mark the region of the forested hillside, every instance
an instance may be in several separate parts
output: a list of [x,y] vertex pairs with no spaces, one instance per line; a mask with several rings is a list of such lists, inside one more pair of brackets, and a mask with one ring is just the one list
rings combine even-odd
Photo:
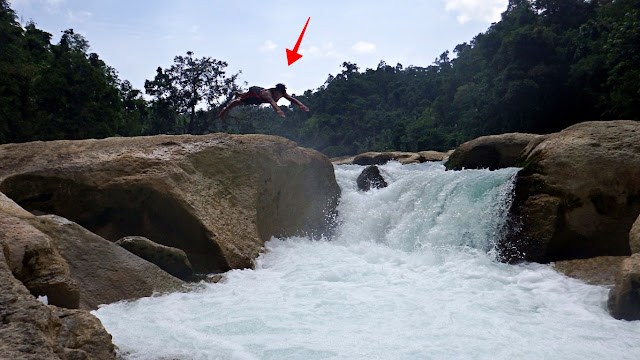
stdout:
[[147,82],[146,90],[152,101],[144,100],[142,90],[134,89],[129,81],[119,79],[117,70],[105,64],[96,53],[89,53],[89,41],[71,29],[64,30],[58,44],[51,44],[52,34],[39,29],[33,22],[23,27],[17,20],[17,16],[6,0],[0,0],[0,143],[20,142],[39,140],[100,138],[112,136],[129,136],[159,134],[196,133],[206,132],[208,128],[207,114],[202,112],[196,116],[196,107],[218,108],[238,87],[235,83],[238,74],[228,76],[224,70],[228,63],[207,57],[195,58],[191,52],[184,56],[175,56],[174,65],[167,69],[157,68],[157,77]]
[[[207,57],[195,58],[191,52],[174,58],[174,65],[167,69],[158,68],[156,77],[147,81],[145,88],[149,101],[128,82],[118,79],[117,72],[88,50],[88,40],[67,29],[58,44],[51,44],[51,35],[30,24],[23,28],[5,0],[0,0],[0,142],[157,134],[203,133],[219,131],[281,135],[332,156],[387,150],[446,150],[477,136],[509,132],[549,133],[585,120],[640,119],[640,0],[511,0],[500,21],[468,42],[456,46],[452,53],[445,51],[429,67],[393,65],[381,61],[376,69],[361,69],[355,64],[344,61],[341,73],[328,76],[324,85],[295,96],[311,109],[308,114],[295,108],[284,109],[287,117],[281,119],[270,108],[244,107],[234,109],[224,123],[216,118],[220,108],[229,102],[233,91],[238,90],[237,74],[225,74],[226,62]],[[269,87],[275,84],[249,84]]]
[[97,54],[86,55],[88,44],[86,40],[71,30],[65,31],[58,45],[50,45],[51,34],[38,29],[31,23],[23,29],[17,22],[14,14],[4,0],[0,4],[0,142],[16,142],[39,139],[45,140],[67,138],[74,139],[92,137],[106,137],[118,130],[118,106],[119,96],[113,70],[100,60]]
[[309,91],[298,98],[312,109],[310,115],[296,110],[284,123],[267,108],[264,119],[253,115],[245,118],[254,120],[252,131],[282,134],[333,156],[358,153],[373,150],[447,150],[467,140],[483,135],[511,132],[549,133],[585,120],[640,119],[640,0],[599,1],[565,0],[511,0],[501,20],[469,42],[457,45],[452,55],[445,51],[431,66],[423,67],[381,64],[375,69],[359,70],[357,65],[345,62],[341,73],[328,78],[325,84],[313,92]]

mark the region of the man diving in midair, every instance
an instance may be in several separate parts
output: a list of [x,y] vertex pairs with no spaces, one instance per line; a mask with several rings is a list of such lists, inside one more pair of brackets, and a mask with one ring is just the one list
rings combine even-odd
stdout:
[[300,107],[301,110],[308,112],[309,108],[296,99],[286,93],[286,86],[283,84],[278,84],[273,88],[266,89],[255,86],[250,87],[248,92],[244,93],[234,93],[237,99],[232,102],[220,112],[219,117],[221,120],[226,116],[227,112],[236,107],[242,105],[257,105],[265,103],[269,103],[273,108],[275,112],[282,117],[285,117],[284,113],[277,104],[277,102],[280,98],[284,98]]

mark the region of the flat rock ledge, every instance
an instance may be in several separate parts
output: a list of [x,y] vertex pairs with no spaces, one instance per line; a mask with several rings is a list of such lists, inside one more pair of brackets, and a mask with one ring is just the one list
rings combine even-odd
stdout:
[[453,153],[453,150],[446,152],[430,151],[412,152],[369,152],[353,156],[349,156],[334,158],[330,161],[335,165],[360,165],[364,166],[375,165],[383,165],[390,161],[397,161],[403,164],[408,164],[444,161]]
[[555,270],[569,277],[581,280],[591,285],[608,286],[614,286],[615,280],[623,261],[629,258],[624,256],[604,256],[595,258],[558,261],[551,264]]

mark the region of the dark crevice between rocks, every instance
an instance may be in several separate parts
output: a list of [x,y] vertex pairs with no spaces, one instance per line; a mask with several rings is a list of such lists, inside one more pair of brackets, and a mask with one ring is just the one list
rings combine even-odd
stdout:
[[142,183],[135,185],[129,184],[125,187],[117,184],[102,188],[93,187],[67,179],[35,175],[19,175],[8,178],[0,184],[0,190],[26,210],[36,214],[53,214],[64,217],[113,242],[125,236],[142,236],[160,244],[181,249],[185,251],[196,272],[208,273],[228,271],[230,268],[219,247],[215,242],[215,235],[207,229],[185,208],[187,205],[174,198],[168,193],[154,189],[151,185]]

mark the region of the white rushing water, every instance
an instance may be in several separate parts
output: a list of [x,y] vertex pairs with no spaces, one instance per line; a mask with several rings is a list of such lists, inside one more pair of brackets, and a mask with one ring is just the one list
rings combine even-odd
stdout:
[[335,175],[343,191],[339,211],[339,224],[333,240],[319,241],[302,238],[269,241],[254,270],[238,270],[227,273],[221,283],[204,285],[193,291],[112,304],[95,311],[126,359],[489,359],[640,359],[640,322],[615,321],[606,311],[607,288],[589,285],[560,275],[544,264],[508,265],[495,261],[492,249],[508,207],[516,169],[448,171],[439,163],[402,166],[396,162],[380,167],[390,187],[365,193],[356,191],[355,181],[363,166],[337,166]]

